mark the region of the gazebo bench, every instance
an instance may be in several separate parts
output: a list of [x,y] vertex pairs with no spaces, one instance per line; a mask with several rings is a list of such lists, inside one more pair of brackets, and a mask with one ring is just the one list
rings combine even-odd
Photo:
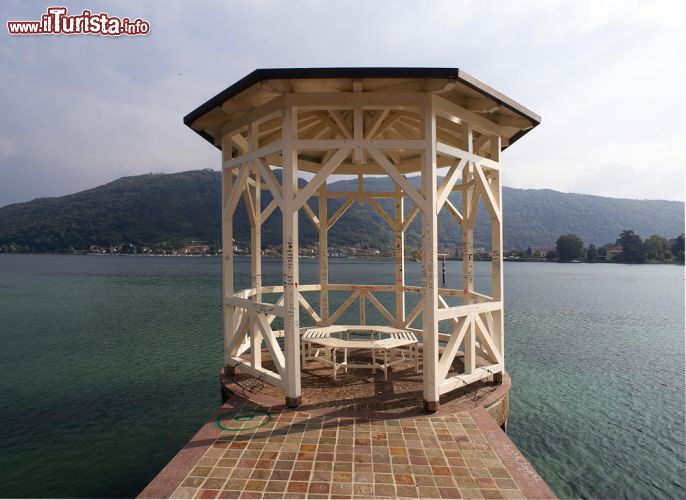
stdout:
[[[412,331],[381,326],[354,326],[338,325],[325,327],[314,327],[307,330],[302,334],[303,347],[302,352],[302,362],[303,368],[308,360],[316,360],[333,367],[333,376],[336,381],[338,369],[344,368],[346,372],[350,368],[372,369],[375,374],[377,369],[382,369],[384,373],[384,380],[387,381],[387,369],[408,359],[415,361],[415,370],[419,372],[418,341],[416,336]],[[371,351],[371,363],[365,364],[348,362],[348,349],[365,349]],[[350,333],[370,333],[369,338],[359,339],[350,338]],[[337,352],[343,351],[343,362],[338,361]],[[342,334],[345,338],[330,336],[337,333]]]

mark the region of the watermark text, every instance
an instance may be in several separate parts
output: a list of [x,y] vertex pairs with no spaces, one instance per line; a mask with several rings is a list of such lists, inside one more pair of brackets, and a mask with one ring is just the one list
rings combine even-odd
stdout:
[[69,35],[78,35],[82,34],[108,36],[134,36],[147,35],[150,31],[150,22],[139,18],[132,20],[126,17],[122,18],[103,13],[95,14],[88,10],[84,10],[78,15],[69,15],[66,7],[60,7],[49,7],[40,20],[32,21],[21,21],[17,20],[7,21],[8,32],[12,35],[48,35],[52,34]]

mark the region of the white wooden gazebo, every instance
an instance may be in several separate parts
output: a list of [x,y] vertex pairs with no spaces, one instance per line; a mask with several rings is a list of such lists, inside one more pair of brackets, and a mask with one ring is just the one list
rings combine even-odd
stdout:
[[[187,115],[183,122],[222,151],[224,335],[224,368],[241,370],[281,389],[290,408],[300,405],[301,394],[301,314],[306,314],[317,327],[335,326],[347,308],[359,302],[359,326],[366,324],[365,303],[372,304],[387,326],[414,331],[421,344],[424,409],[436,412],[442,394],[481,380],[500,377],[504,371],[501,152],[540,122],[538,115],[456,68],[318,68],[314,69],[271,69],[254,71]],[[329,283],[328,231],[354,202],[368,203],[395,232],[395,283],[372,285]],[[462,229],[464,280],[463,290],[438,288],[437,216],[445,208]],[[473,277],[473,231],[480,199],[487,207],[492,229],[492,296],[476,292]],[[243,198],[251,225],[251,288],[239,291],[233,290],[233,212]],[[277,208],[281,213],[283,228],[283,283],[263,283],[261,269],[261,225]],[[301,285],[299,278],[298,211],[303,210],[319,232],[319,284]],[[422,286],[406,286],[404,272],[404,233],[416,216],[421,217]],[[331,192],[326,185],[331,175],[357,176],[358,192]],[[364,176],[389,176],[396,188],[389,192],[369,192],[364,190]],[[464,353],[464,373],[449,374],[453,360],[461,349]],[[331,293],[349,293],[348,298],[330,311]],[[267,369],[262,362],[262,346],[267,348],[275,369]],[[409,312],[406,308],[406,294],[419,294],[421,298]],[[385,198],[393,200],[393,214],[386,211],[378,201]],[[312,307],[305,297],[308,292],[318,294],[318,307]],[[394,306],[384,307],[380,295],[394,295]],[[454,206],[448,195],[461,191],[461,206]],[[337,197],[344,202],[330,214],[329,202]],[[273,201],[263,205],[261,191],[269,190]],[[275,318],[282,318],[283,330],[272,330]],[[407,177],[419,173],[419,189]],[[447,331],[439,332],[439,321],[451,324]],[[318,211],[306,202],[317,196]],[[411,328],[421,314],[421,328]],[[300,188],[298,178],[309,180]],[[477,356],[486,361],[477,366]],[[266,295],[278,298],[267,302]]]

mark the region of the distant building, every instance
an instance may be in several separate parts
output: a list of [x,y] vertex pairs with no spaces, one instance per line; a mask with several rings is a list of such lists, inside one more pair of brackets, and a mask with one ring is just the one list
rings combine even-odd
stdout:
[[606,260],[612,260],[617,256],[621,254],[624,248],[620,245],[615,245],[617,246],[612,246],[608,247],[606,254]]
[[198,241],[191,241],[191,243],[184,246],[183,253],[190,255],[200,255],[205,254],[209,252],[209,246],[206,242]]
[[313,256],[318,255],[318,248],[313,246],[304,246],[306,247],[301,247],[299,250],[299,255],[304,256]]
[[537,248],[533,249],[533,254],[532,254],[534,258],[545,258],[549,252],[554,251],[554,249],[552,248],[547,248],[543,247],[545,248]]
[[474,249],[474,258],[476,259],[483,260],[492,259],[492,255],[491,250],[483,247],[478,247]]

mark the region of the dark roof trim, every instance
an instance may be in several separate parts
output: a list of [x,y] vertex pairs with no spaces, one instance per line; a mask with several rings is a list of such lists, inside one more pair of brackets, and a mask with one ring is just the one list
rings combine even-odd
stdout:
[[[455,80],[466,85],[523,117],[533,122],[535,126],[541,123],[541,117],[528,109],[458,68],[418,68],[386,67],[339,67],[335,68],[293,68],[257,69],[221,92],[185,116],[183,120],[188,127],[197,119],[260,81],[274,79],[315,79],[338,78],[443,78]],[[212,142],[205,133],[197,132],[202,136]],[[522,135],[516,134],[513,139]],[[511,139],[510,144],[515,141]]]

